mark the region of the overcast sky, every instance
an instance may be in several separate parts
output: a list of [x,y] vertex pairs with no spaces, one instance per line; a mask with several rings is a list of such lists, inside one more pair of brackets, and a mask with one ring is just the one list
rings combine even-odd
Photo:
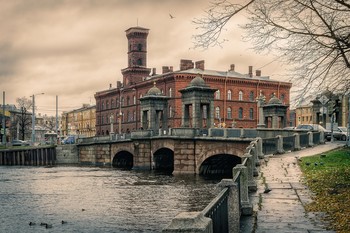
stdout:
[[[203,15],[204,10],[208,7],[209,1],[199,0],[10,0],[0,0],[0,91],[6,91],[6,104],[16,104],[16,98],[24,96],[30,98],[31,94],[46,93],[36,96],[37,112],[50,115],[55,115],[56,94],[59,99],[58,108],[59,112],[72,110],[81,107],[83,103],[95,104],[94,93],[108,88],[110,83],[115,87],[118,80],[122,80],[121,69],[127,68],[127,40],[124,31],[130,27],[137,26],[149,28],[147,66],[151,68],[155,67],[160,74],[162,66],[173,66],[175,71],[179,69],[180,59],[205,60],[205,68],[224,71],[229,69],[230,64],[235,64],[238,72],[247,74],[249,65],[253,65],[254,70],[265,66],[262,70],[262,75],[267,75],[274,79],[283,80],[283,70],[276,61],[266,66],[274,57],[258,55],[248,48],[253,46],[242,41],[242,33],[237,26],[245,21],[243,16],[233,18],[228,26],[223,38],[230,40],[221,47],[210,48],[206,51],[194,50],[192,36],[196,33],[195,26],[191,21]],[[169,13],[175,17],[171,20]],[[3,100],[1,92],[1,105]]]

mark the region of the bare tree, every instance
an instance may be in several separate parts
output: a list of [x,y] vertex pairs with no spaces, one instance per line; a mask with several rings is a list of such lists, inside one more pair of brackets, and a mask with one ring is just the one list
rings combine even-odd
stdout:
[[275,55],[279,61],[291,67],[290,79],[295,86],[299,87],[299,94],[303,95],[307,92],[328,89],[332,91],[340,91],[344,92],[350,88],[350,2],[345,0],[240,0],[240,4],[232,3],[228,0],[215,0],[210,5],[203,18],[195,19],[193,21],[201,32],[194,36],[195,48],[202,48],[206,49],[211,46],[221,45],[226,39],[221,39],[221,35],[227,24],[235,15],[243,13],[247,16],[248,23],[240,26],[245,30],[245,40],[251,42],[254,50],[260,53],[264,52]]
[[27,97],[20,97],[22,98],[17,98],[16,101],[17,102],[19,111],[16,118],[15,127],[18,123],[19,129],[19,139],[24,140],[30,135],[31,126],[32,120],[32,113],[28,111],[30,110],[32,106],[32,102],[31,100],[26,98]]

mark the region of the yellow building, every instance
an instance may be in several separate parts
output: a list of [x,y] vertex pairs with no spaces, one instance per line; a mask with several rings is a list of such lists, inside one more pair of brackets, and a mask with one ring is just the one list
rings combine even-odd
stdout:
[[295,113],[296,111],[296,126],[300,125],[301,124],[313,124],[312,111],[312,104],[311,103],[301,106],[299,106],[297,107]]
[[63,112],[62,115],[62,130],[61,135],[65,136],[70,135],[79,135],[79,137],[91,137],[95,136],[96,130],[96,107],[95,105],[91,106],[88,104],[83,104],[83,107],[78,109],[73,110],[68,112]]

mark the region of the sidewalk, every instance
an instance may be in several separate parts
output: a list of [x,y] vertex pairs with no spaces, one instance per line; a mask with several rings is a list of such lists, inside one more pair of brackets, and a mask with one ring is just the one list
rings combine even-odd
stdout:
[[[321,218],[326,213],[307,213],[304,208],[304,205],[312,201],[311,198],[312,194],[307,187],[303,183],[302,174],[300,168],[296,162],[296,157],[300,158],[318,154],[337,148],[344,146],[344,144],[334,142],[316,146],[311,148],[307,148],[296,152],[292,152],[280,155],[270,156],[266,156],[262,161],[257,179],[258,188],[257,192],[252,194],[251,198],[253,203],[254,209],[257,213],[256,217],[253,221],[254,223],[247,227],[243,224],[242,232],[269,233],[267,232],[282,233],[326,233],[335,232],[326,230],[327,223],[323,222]],[[264,193],[266,185],[272,191]]]

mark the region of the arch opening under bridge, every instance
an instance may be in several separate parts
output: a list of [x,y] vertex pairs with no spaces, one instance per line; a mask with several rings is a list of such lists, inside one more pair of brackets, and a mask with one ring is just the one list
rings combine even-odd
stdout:
[[169,174],[173,173],[174,169],[174,151],[168,148],[159,148],[153,155],[153,170],[164,173],[168,173]]
[[204,160],[200,166],[199,171],[199,175],[206,177],[217,178],[232,178],[232,170],[236,165],[241,163],[241,158],[237,156],[229,154],[218,154],[210,157]]
[[133,156],[130,152],[126,151],[119,151],[113,158],[112,163],[112,167],[117,168],[123,169],[130,170],[133,168]]

